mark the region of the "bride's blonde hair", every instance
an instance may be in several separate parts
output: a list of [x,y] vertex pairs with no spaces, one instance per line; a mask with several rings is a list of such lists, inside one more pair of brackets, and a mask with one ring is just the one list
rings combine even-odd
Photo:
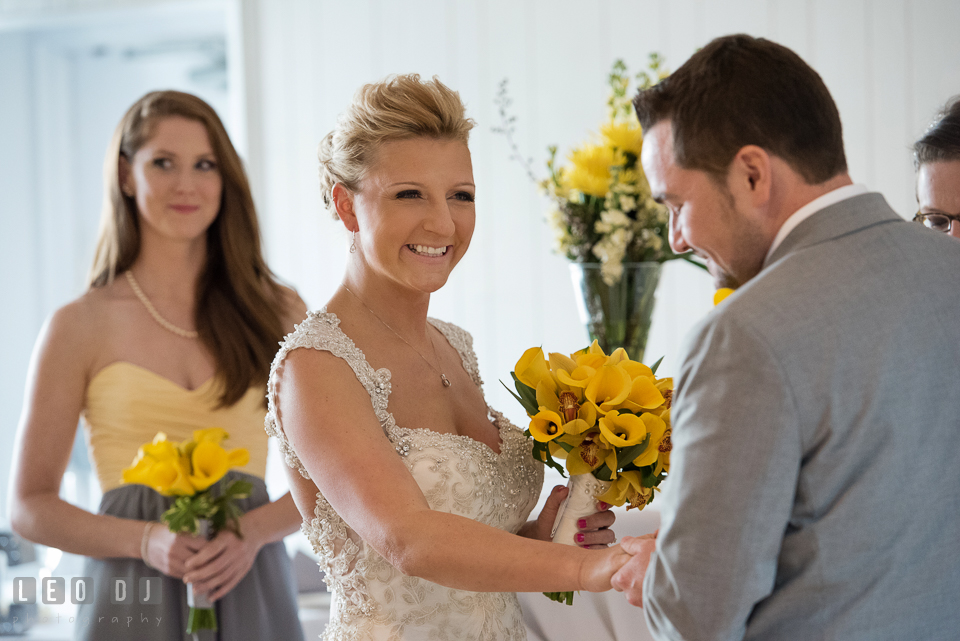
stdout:
[[337,219],[332,197],[332,189],[338,182],[355,193],[366,171],[375,161],[377,149],[383,142],[424,136],[431,138],[461,141],[466,144],[475,122],[465,116],[465,108],[458,94],[435,78],[423,82],[418,74],[392,75],[379,82],[365,85],[359,89],[350,106],[339,116],[335,129],[326,135],[320,144],[318,156],[321,193],[325,204]]

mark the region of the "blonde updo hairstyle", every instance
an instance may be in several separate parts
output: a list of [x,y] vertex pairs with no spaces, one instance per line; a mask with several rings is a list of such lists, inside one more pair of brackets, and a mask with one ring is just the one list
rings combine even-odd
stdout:
[[338,118],[336,128],[325,136],[319,147],[319,173],[321,193],[326,206],[338,220],[332,196],[333,187],[339,183],[356,193],[367,170],[375,164],[377,151],[383,142],[421,137],[460,141],[466,144],[475,122],[465,116],[465,108],[458,94],[435,78],[423,82],[418,74],[392,75],[379,82],[365,85],[357,92],[352,103]]

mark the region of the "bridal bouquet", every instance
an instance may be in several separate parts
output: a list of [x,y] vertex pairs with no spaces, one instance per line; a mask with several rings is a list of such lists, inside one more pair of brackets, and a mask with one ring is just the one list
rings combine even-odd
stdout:
[[[623,60],[616,60],[608,77],[611,92],[608,101],[608,117],[600,126],[599,132],[569,152],[563,165],[557,161],[557,146],[549,146],[548,177],[542,180],[537,178],[528,161],[519,152],[513,138],[515,118],[507,113],[512,100],[507,96],[506,81],[502,83],[497,99],[502,125],[494,130],[506,136],[513,151],[512,157],[525,165],[528,174],[549,197],[553,210],[549,218],[556,232],[558,250],[571,261],[581,263],[600,262],[603,281],[610,286],[621,280],[623,264],[649,261],[662,262],[678,258],[691,260],[684,255],[673,254],[668,243],[668,213],[666,208],[654,201],[639,161],[643,134],[631,103],[630,78]],[[666,76],[660,55],[651,53],[648,70],[642,71],[635,78],[637,89],[646,89]]]
[[[673,383],[671,378],[659,379],[654,375],[659,362],[652,368],[630,359],[621,347],[607,356],[595,340],[590,347],[568,355],[552,352],[546,357],[539,346],[526,350],[511,373],[516,389],[512,394],[526,410],[530,423],[525,433],[534,439],[533,457],[566,475],[565,471],[570,473],[569,491],[553,529],[553,541],[573,545],[578,520],[595,512],[595,501],[601,500],[611,505],[642,509],[654,499],[654,492],[669,471],[671,445],[670,434],[670,411]],[[552,599],[572,605],[573,593],[546,593]]]
[[[210,538],[222,530],[230,530],[240,537],[239,519],[241,512],[234,500],[249,497],[253,485],[246,481],[234,480],[216,494],[213,490],[231,468],[246,465],[249,460],[249,452],[243,448],[228,450],[221,445],[229,436],[223,428],[214,427],[194,431],[193,438],[179,443],[169,441],[164,433],[158,433],[152,442],[141,446],[132,466],[123,471],[123,483],[147,485],[162,495],[177,497],[172,505],[161,517],[171,531]],[[217,621],[213,604],[203,596],[193,594],[192,584],[188,584],[188,603],[190,607],[186,633],[191,634],[204,629],[217,630]]]

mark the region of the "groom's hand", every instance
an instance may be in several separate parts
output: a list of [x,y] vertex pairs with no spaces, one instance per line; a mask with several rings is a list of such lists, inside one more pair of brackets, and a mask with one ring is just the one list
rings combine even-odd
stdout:
[[645,575],[651,556],[655,549],[657,532],[640,537],[624,537],[620,544],[623,550],[631,554],[632,558],[613,576],[611,583],[614,589],[624,593],[629,604],[642,608],[643,584]]

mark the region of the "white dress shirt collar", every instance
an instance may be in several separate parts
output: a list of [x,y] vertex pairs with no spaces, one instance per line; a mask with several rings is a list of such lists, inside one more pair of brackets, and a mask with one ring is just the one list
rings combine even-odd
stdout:
[[857,196],[868,193],[867,188],[861,184],[851,184],[833,190],[811,201],[792,214],[783,224],[776,235],[766,255],[765,262],[769,260],[775,251],[789,234],[802,222],[819,211],[844,200]]

